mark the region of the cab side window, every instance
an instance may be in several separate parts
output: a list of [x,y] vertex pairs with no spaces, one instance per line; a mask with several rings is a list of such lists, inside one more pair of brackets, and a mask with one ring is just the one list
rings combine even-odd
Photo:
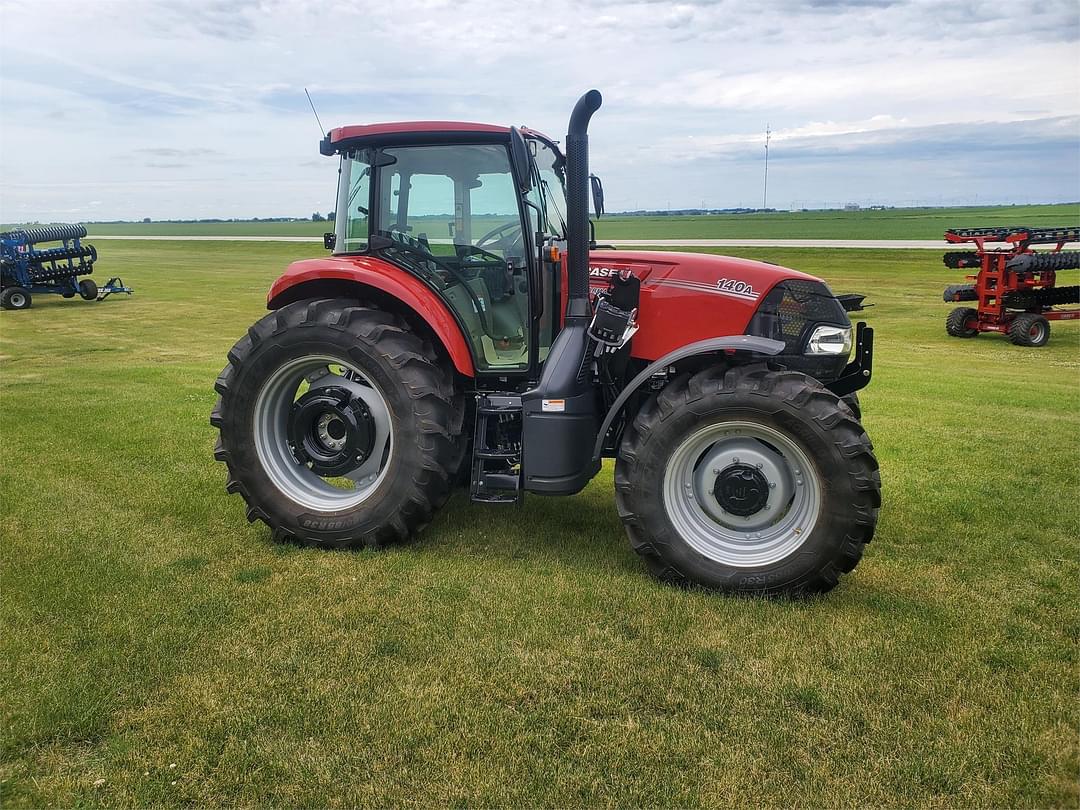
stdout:
[[367,249],[369,236],[369,212],[372,169],[364,154],[352,154],[343,157],[340,170],[342,174],[339,190],[335,229],[338,235],[337,252],[362,252]]

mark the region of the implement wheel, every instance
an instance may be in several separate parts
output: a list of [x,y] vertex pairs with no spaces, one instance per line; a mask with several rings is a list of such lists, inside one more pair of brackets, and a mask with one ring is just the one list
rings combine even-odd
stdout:
[[1031,313],[1025,313],[1016,316],[1009,324],[1008,333],[1010,340],[1017,345],[1031,347],[1041,347],[1047,344],[1050,336],[1050,325],[1048,320],[1043,316]]
[[94,280],[87,278],[79,281],[78,287],[80,296],[85,300],[89,301],[96,300],[98,296],[98,288]]
[[240,494],[246,500],[248,521],[261,520],[272,529],[273,537],[325,548],[378,547],[408,538],[426,525],[448,496],[451,479],[462,461],[464,404],[450,371],[442,365],[432,349],[394,315],[339,299],[299,301],[263,317],[229,353],[229,362],[215,383],[219,398],[210,418],[221,434],[214,456],[228,466],[227,492]]
[[646,404],[626,430],[615,468],[616,500],[632,545],[660,580],[740,593],[799,594],[827,591],[856,566],[875,529],[880,501],[880,478],[871,443],[847,405],[809,376],[794,372],[766,370],[756,366],[730,369],[715,368],[677,378]]
[[950,336],[964,338],[976,337],[979,333],[977,329],[968,325],[979,316],[976,309],[965,307],[959,307],[952,310],[946,318],[946,331]]
[[0,307],[9,310],[18,310],[27,309],[31,306],[32,300],[30,292],[22,287],[17,286],[5,288],[0,292]]

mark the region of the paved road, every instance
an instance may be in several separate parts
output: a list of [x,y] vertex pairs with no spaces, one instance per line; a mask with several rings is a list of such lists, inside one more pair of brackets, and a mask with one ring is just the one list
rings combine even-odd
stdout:
[[[973,250],[974,246],[950,245],[942,240],[857,240],[801,239],[782,240],[772,239],[676,239],[632,240],[614,240],[615,246],[625,248],[650,247],[758,247],[781,248],[886,249]],[[294,236],[183,235],[140,235],[136,236],[116,235],[92,235],[87,238],[91,241],[112,239],[121,240],[167,241],[212,241],[322,243],[322,237]],[[1069,245],[1071,249],[1080,245]]]

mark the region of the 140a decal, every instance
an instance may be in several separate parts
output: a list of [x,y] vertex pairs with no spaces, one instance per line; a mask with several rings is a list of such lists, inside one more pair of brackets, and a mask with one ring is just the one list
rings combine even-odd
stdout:
[[752,285],[743,281],[734,279],[726,279],[722,278],[717,281],[716,286],[719,290],[747,296],[756,296],[757,294]]

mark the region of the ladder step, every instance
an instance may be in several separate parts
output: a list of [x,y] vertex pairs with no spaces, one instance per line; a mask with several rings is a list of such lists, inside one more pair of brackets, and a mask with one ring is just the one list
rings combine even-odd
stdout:
[[482,478],[478,481],[479,485],[482,490],[494,490],[504,492],[516,492],[519,488],[520,477],[515,474],[484,472]]
[[474,493],[471,498],[472,502],[494,504],[518,504],[522,498],[517,494],[478,493]]
[[498,451],[482,450],[484,451],[479,451],[474,454],[476,458],[495,460],[503,460],[516,458],[519,454],[518,451]]
[[522,412],[521,399],[518,394],[483,394],[476,400],[476,419],[473,448],[471,497],[473,501],[485,503],[521,503],[523,498],[520,476],[520,423]]

